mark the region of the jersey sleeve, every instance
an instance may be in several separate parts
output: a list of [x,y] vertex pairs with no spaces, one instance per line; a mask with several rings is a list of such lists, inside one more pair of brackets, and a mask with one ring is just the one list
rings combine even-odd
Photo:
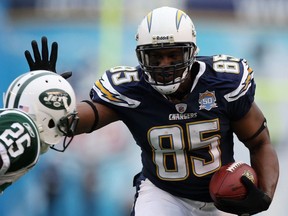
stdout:
[[113,68],[105,72],[100,79],[95,82],[92,89],[91,88],[90,95],[91,99],[95,102],[103,103],[111,107],[115,107],[135,108],[140,105],[140,101],[133,98],[138,97],[132,92],[136,93],[133,90],[139,81],[139,77],[137,69],[133,67],[126,67],[120,66],[122,67]]
[[224,97],[228,103],[228,109],[231,119],[235,121],[241,119],[249,110],[254,100],[256,86],[254,78],[254,73],[251,67],[250,67],[245,59],[241,59],[239,63],[240,69],[239,78],[235,82],[235,88],[229,92],[224,95]]

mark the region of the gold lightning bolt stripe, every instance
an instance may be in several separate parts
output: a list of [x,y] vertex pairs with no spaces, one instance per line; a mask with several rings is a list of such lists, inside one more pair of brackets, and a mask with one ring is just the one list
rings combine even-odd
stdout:
[[248,69],[248,73],[247,78],[246,78],[244,83],[242,84],[244,85],[242,89],[242,91],[245,91],[248,87],[251,82],[252,78],[253,69],[249,67]]
[[116,95],[112,93],[104,87],[100,81],[98,81],[100,80],[96,81],[95,85],[99,88],[105,98],[109,99],[110,101],[119,102],[119,103],[122,102],[123,102],[123,101],[117,98],[116,99]]

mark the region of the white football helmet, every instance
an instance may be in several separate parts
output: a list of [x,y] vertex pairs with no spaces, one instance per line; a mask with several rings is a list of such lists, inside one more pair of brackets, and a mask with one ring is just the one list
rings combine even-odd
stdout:
[[62,137],[65,137],[63,144],[63,150],[58,151],[64,151],[70,143],[66,143],[67,136],[72,137],[73,139],[73,134],[78,122],[78,117],[76,111],[76,99],[74,91],[70,84],[61,76],[52,72],[43,70],[39,70],[26,73],[15,79],[10,85],[5,95],[4,104],[5,108],[17,108],[29,114],[32,119],[36,122],[39,131],[42,144],[42,151],[47,145],[57,150],[53,146],[59,143]]
[[[182,82],[187,78],[198,51],[196,44],[196,31],[193,23],[189,16],[179,9],[168,7],[160,7],[150,12],[142,21],[138,28],[136,36],[137,45],[136,50],[137,56],[140,66],[145,71],[145,80],[160,93],[165,95],[174,93],[179,87]],[[183,62],[177,62],[172,65],[163,67],[151,64],[149,53],[152,51],[166,49],[170,49],[172,48],[181,49]],[[165,82],[165,78],[167,75],[173,73],[173,80]],[[164,81],[160,82],[154,78],[159,75],[163,77]]]

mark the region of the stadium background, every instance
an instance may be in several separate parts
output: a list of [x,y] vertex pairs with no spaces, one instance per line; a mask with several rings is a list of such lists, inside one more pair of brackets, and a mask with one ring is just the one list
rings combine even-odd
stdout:
[[[0,93],[4,93],[11,82],[19,75],[29,70],[23,53],[27,49],[31,50],[30,41],[36,39],[39,43],[41,36],[46,35],[50,43],[56,40],[59,44],[57,72],[72,70],[74,75],[69,80],[77,94],[77,101],[88,97],[88,93],[93,83],[108,68],[118,65],[137,65],[135,54],[135,42],[134,38],[137,26],[141,19],[153,8],[165,5],[183,8],[192,18],[197,30],[197,43],[200,48],[200,55],[227,54],[246,58],[254,70],[257,84],[256,102],[260,105],[268,120],[272,139],[279,155],[281,169],[279,184],[274,200],[269,211],[258,215],[287,215],[288,188],[286,184],[288,178],[286,169],[288,152],[286,143],[288,127],[287,105],[288,75],[288,0],[191,0],[187,1],[155,0],[50,0],[1,0],[0,5]],[[41,157],[37,166],[8,189],[0,197],[0,216],[56,216],[60,215],[75,216],[89,215],[114,216],[128,215],[133,201],[134,191],[132,184],[133,177],[141,168],[139,150],[125,126],[119,122],[110,125],[92,134],[77,136],[64,154],[51,151]],[[249,162],[248,153],[236,139],[236,159]],[[1,99],[0,106],[4,106]]]

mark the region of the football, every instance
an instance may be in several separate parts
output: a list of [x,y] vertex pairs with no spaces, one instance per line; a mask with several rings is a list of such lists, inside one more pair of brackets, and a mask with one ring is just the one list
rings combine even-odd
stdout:
[[253,168],[247,164],[243,162],[235,162],[223,166],[216,172],[212,176],[209,186],[210,195],[214,202],[217,202],[218,199],[225,198],[237,200],[244,199],[246,195],[247,191],[245,187],[240,180],[241,176],[245,175],[249,179],[257,186],[257,176]]

